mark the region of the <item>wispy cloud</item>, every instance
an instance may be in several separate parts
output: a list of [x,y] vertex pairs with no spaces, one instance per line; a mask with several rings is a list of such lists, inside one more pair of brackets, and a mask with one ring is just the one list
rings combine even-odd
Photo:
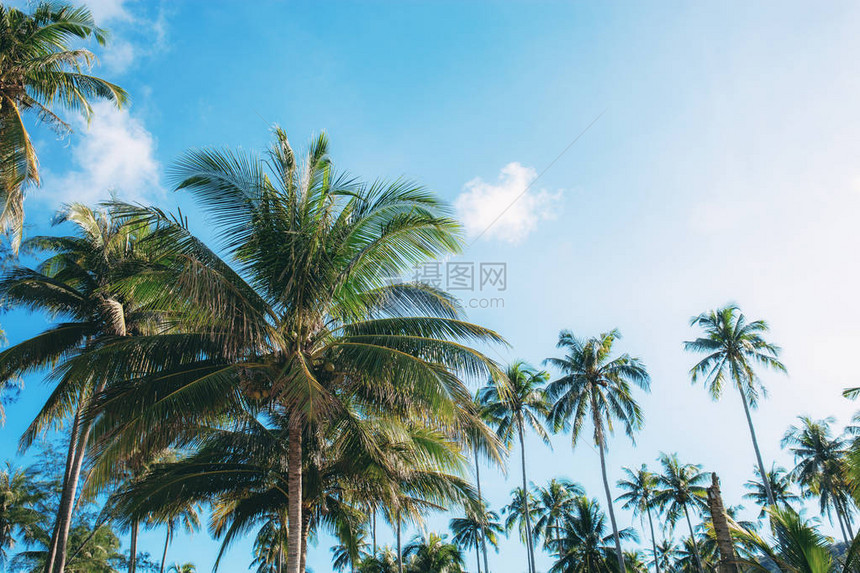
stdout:
[[459,195],[455,202],[455,206],[468,234],[472,236],[480,235],[484,237],[512,244],[520,243],[535,230],[541,221],[554,218],[562,193],[545,191],[528,189],[538,176],[536,171],[517,162],[511,162],[502,169],[496,182],[488,182],[478,177],[464,184],[464,192]]
[[164,3],[141,3],[124,0],[88,0],[84,3],[91,11],[98,25],[109,29],[111,33],[111,40],[106,48],[99,51],[100,63],[112,74],[121,74],[132,68],[141,58],[163,52],[167,46],[167,13]]
[[70,172],[46,178],[46,186],[32,195],[52,207],[72,201],[94,204],[112,196],[129,201],[150,202],[164,196],[159,177],[160,166],[155,157],[156,141],[141,120],[131,115],[128,110],[118,110],[109,103],[101,102],[94,105],[94,116],[89,126],[79,126],[78,132],[82,135],[70,150],[75,166]]

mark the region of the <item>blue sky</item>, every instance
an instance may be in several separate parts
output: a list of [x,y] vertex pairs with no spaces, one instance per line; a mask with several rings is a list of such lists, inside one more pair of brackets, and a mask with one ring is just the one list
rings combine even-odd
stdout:
[[[559,329],[568,328],[583,336],[618,327],[624,335],[619,348],[643,358],[653,377],[653,393],[640,397],[648,420],[634,447],[623,435],[613,439],[608,459],[613,483],[621,467],[652,463],[662,450],[720,473],[727,504],[741,503],[742,483],[751,477],[754,460],[739,398],[731,393],[715,404],[687,375],[694,358],[683,353],[682,342],[695,335],[687,325],[690,316],[733,300],[751,317],[769,319],[790,376],[762,375],[772,394],[754,414],[765,459],[791,464],[778,440],[797,415],[836,416],[844,424],[858,406],[840,397],[842,388],[858,384],[847,364],[860,344],[856,221],[860,205],[860,77],[857,60],[860,7],[845,1],[817,5],[790,2],[652,3],[519,2],[211,3],[99,0],[90,6],[115,36],[97,71],[128,88],[134,103],[122,113],[99,105],[97,118],[60,142],[46,129],[35,129],[45,182],[27,201],[31,232],[45,231],[52,211],[66,200],[99,201],[112,191],[122,198],[184,208],[199,234],[212,235],[204,220],[186,200],[171,191],[166,169],[183,149],[208,145],[259,148],[267,143],[271,123],[283,125],[297,148],[322,129],[330,135],[335,163],[365,178],[406,176],[419,180],[456,206],[473,239],[460,262],[505,262],[509,281],[502,308],[469,311],[471,319],[501,332],[513,346],[498,359],[522,358],[537,364],[552,354]],[[557,475],[575,479],[602,502],[598,455],[584,441],[572,452],[567,437],[557,436],[550,451],[534,437],[527,439],[530,477],[538,485]],[[0,455],[13,456],[15,442],[49,390],[32,376],[18,402],[9,408]],[[213,564],[216,543],[204,533],[175,541],[169,560],[194,561],[203,572]],[[517,477],[485,468],[485,492],[494,509],[504,505]],[[525,570],[523,549],[510,540],[491,558],[491,570],[510,573]],[[12,314],[2,324],[13,343],[45,326],[42,318]],[[251,559],[247,542],[229,552],[223,571],[246,570]],[[329,571],[328,538],[310,549],[310,565],[316,572]],[[144,534],[142,548],[159,555],[162,531]],[[473,240],[530,183],[528,190],[489,230]],[[598,116],[591,128],[553,164],[557,156]],[[429,518],[429,529],[444,528],[448,517]],[[548,568],[549,557],[539,557],[539,570]]]

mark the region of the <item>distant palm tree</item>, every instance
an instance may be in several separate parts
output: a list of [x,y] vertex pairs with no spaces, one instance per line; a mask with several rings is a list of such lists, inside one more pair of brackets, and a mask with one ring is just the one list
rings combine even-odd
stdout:
[[544,487],[535,488],[534,495],[536,502],[535,512],[537,516],[534,528],[537,536],[542,536],[544,540],[544,546],[547,547],[550,541],[560,536],[563,522],[566,517],[572,510],[578,498],[586,493],[581,485],[566,479],[558,479],[554,478]]
[[557,558],[549,573],[617,573],[613,556],[613,539],[637,539],[634,530],[627,528],[621,530],[616,534],[608,530],[605,515],[596,500],[581,496],[576,499],[571,512],[565,521],[563,531],[558,539],[551,541],[550,546]]
[[404,554],[409,560],[409,573],[462,573],[464,567],[462,554],[457,546],[446,542],[446,536],[430,533],[428,537],[416,537],[405,547]]
[[[657,477],[649,471],[646,465],[642,464],[641,468],[633,471],[629,468],[622,468],[627,478],[618,481],[617,486],[625,492],[615,499],[622,502],[624,509],[632,510],[634,516],[647,515],[651,537],[653,554],[657,555],[657,543],[652,516],[652,509],[656,507],[655,495],[657,490]],[[653,561],[656,573],[660,573],[658,560]]]
[[36,485],[34,477],[24,470],[12,468],[8,463],[5,469],[0,470],[0,567],[6,570],[9,558],[8,551],[15,547],[16,541],[22,541],[26,544],[32,542],[41,532],[46,520],[40,511],[38,505],[45,495]]
[[783,447],[787,447],[793,453],[796,465],[789,475],[802,486],[804,495],[808,497],[817,496],[822,514],[826,514],[832,518],[832,513],[836,514],[844,540],[848,545],[854,536],[851,525],[851,496],[845,461],[847,446],[846,441],[839,437],[833,437],[830,427],[835,419],[829,418],[817,421],[802,415],[799,425],[790,427],[786,432],[782,442]]
[[626,567],[627,567],[627,573],[647,573],[647,566],[644,561],[642,552],[635,550],[625,550],[624,554]]
[[521,541],[525,543],[527,538],[528,525],[536,521],[538,517],[537,510],[537,500],[531,491],[526,495],[524,490],[519,486],[511,491],[511,499],[508,505],[502,507],[501,513],[506,516],[504,524],[505,530],[509,532],[516,528],[518,529]]
[[394,551],[391,547],[384,547],[377,554],[366,557],[358,564],[357,571],[360,573],[397,573],[398,569],[398,558]]
[[[515,438],[519,441],[521,452],[522,486],[523,491],[528,491],[524,437],[526,426],[530,427],[545,443],[549,444],[549,438],[543,423],[549,411],[545,392],[543,387],[550,375],[546,372],[537,370],[523,361],[518,361],[509,365],[501,382],[493,380],[482,390],[480,399],[487,421],[496,428],[497,434],[504,445],[510,449]],[[529,561],[529,572],[535,573],[534,552],[534,540],[528,496],[524,496],[522,507],[525,531],[525,539]]]
[[25,114],[29,113],[62,134],[71,131],[71,127],[54,112],[57,107],[83,114],[88,120],[92,114],[91,99],[103,99],[113,102],[119,107],[127,101],[127,94],[118,86],[86,73],[95,58],[91,52],[78,46],[81,41],[94,37],[99,44],[106,44],[107,33],[96,26],[88,8],[41,1],[28,13],[15,8],[0,5],[0,203],[0,231],[13,231],[12,248],[16,253],[23,230],[23,209],[24,189],[27,184],[39,184],[38,160],[29,134],[25,126]]
[[[802,518],[799,514],[789,507],[772,507],[768,509],[773,540],[769,542],[754,532],[745,530],[736,530],[735,535],[746,543],[758,549],[761,557],[759,559],[745,559],[741,562],[751,571],[770,573],[775,570],[779,573],[855,573],[860,565],[860,541],[855,538],[848,547],[844,559],[837,560],[832,550],[832,540],[819,532],[816,527]],[[768,567],[763,566],[761,556],[769,560]]]
[[[684,344],[686,351],[708,354],[691,369],[692,383],[704,376],[704,383],[713,400],[718,400],[722,395],[727,378],[734,384],[741,397],[760,473],[766,475],[749,408],[756,408],[760,396],[766,392],[754,369],[754,365],[761,365],[784,373],[787,369],[778,359],[780,348],[766,341],[763,336],[769,332],[769,326],[764,320],[758,320],[749,322],[736,305],[729,305],[722,308],[701,314],[691,319],[690,325],[702,327],[703,336]],[[769,506],[776,502],[766,480],[764,484]]]
[[178,527],[188,533],[195,532],[200,529],[200,518],[199,516],[200,508],[197,504],[189,503],[177,508],[173,514],[165,518],[162,523],[166,526],[166,534],[159,573],[164,573],[167,553],[170,544]]
[[698,541],[693,537],[687,537],[682,540],[681,545],[677,551],[675,560],[673,566],[674,571],[681,573],[696,573],[703,570],[707,573],[714,573],[716,570],[715,564],[716,548],[716,544],[708,544],[703,541]]
[[650,379],[643,363],[637,358],[624,354],[615,358],[611,357],[613,345],[620,336],[619,330],[612,330],[597,337],[585,340],[576,338],[571,331],[561,331],[556,347],[565,350],[564,358],[549,358],[544,361],[561,371],[561,377],[548,385],[546,393],[553,404],[549,416],[555,431],[570,430],[573,448],[577,443],[583,426],[589,420],[593,426],[593,437],[600,456],[602,476],[610,519],[613,531],[616,535],[615,548],[619,571],[625,571],[624,561],[607,473],[605,456],[607,432],[611,434],[615,423],[619,423],[632,440],[634,432],[642,427],[644,417],[641,410],[632,393],[632,384],[646,391],[650,391]]
[[695,511],[702,511],[707,509],[707,491],[704,485],[708,480],[708,474],[701,471],[701,466],[693,464],[684,464],[680,462],[676,454],[668,455],[663,453],[659,459],[664,471],[657,476],[658,491],[655,496],[655,500],[659,506],[663,508],[670,522],[675,523],[683,513],[688,525],[691,543],[691,547],[698,573],[704,573],[702,560],[698,545],[695,540],[695,534],[690,515],[691,508]]
[[[488,543],[498,550],[498,535],[503,533],[504,529],[499,522],[499,516],[495,512],[484,509],[478,511],[468,510],[466,516],[451,519],[449,526],[453,535],[451,542],[465,550],[475,548],[477,561],[476,570],[481,573],[481,549]],[[486,566],[483,572],[488,573]]]
[[188,562],[183,564],[175,563],[167,570],[167,573],[196,573],[196,566],[192,563]]
[[[792,482],[786,469],[773,463],[767,475],[767,480],[775,501],[778,505],[789,506],[801,500],[792,490]],[[744,486],[749,492],[742,497],[753,501],[762,508],[758,518],[767,516],[766,509],[768,505],[767,491],[761,477],[758,467],[754,467],[755,478],[747,481]]]
[[671,539],[665,539],[653,547],[650,554],[651,558],[649,562],[656,569],[663,571],[671,571],[674,563],[677,558],[678,551]]

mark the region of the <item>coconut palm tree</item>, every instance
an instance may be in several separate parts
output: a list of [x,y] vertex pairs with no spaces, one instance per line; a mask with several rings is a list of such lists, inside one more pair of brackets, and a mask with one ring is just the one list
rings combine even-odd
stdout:
[[[543,386],[550,376],[547,372],[537,370],[523,361],[517,361],[508,366],[500,382],[493,378],[480,394],[480,401],[485,419],[496,428],[496,432],[501,441],[506,447],[511,448],[515,438],[519,441],[521,453],[522,491],[528,491],[526,455],[524,439],[526,427],[530,427],[545,443],[549,445],[549,437],[543,425],[549,410]],[[524,532],[524,540],[527,546],[529,573],[535,573],[534,552],[534,534],[531,521],[530,498],[525,494],[522,498],[522,513]]]
[[654,497],[655,501],[666,513],[668,520],[675,524],[682,514],[685,518],[689,529],[691,547],[694,560],[698,573],[704,573],[703,563],[690,516],[690,510],[697,511],[703,511],[707,509],[707,490],[704,484],[708,482],[708,473],[703,472],[700,465],[681,463],[676,454],[669,455],[661,453],[660,460],[663,471],[656,476],[657,485],[658,489]]
[[[772,494],[776,503],[781,506],[789,506],[801,500],[792,490],[792,482],[786,469],[773,463],[767,475],[767,480]],[[761,507],[759,518],[764,518],[767,514],[766,509],[768,505],[767,491],[757,467],[754,467],[755,478],[747,481],[744,486],[749,492],[744,495],[744,499],[749,499]]]
[[190,233],[185,222],[154,209],[123,206],[126,217],[157,227],[155,243],[171,245],[180,264],[169,272],[144,276],[126,288],[153,294],[164,308],[174,309],[173,328],[144,339],[121,341],[76,363],[97,379],[115,371],[136,372],[138,377],[107,389],[99,403],[102,466],[142,449],[157,450],[193,437],[195,426],[247,408],[249,400],[263,411],[277,410],[289,413],[289,491],[287,573],[301,571],[303,508],[303,446],[309,436],[326,434],[328,425],[353,402],[402,419],[433,420],[454,432],[471,430],[478,416],[463,378],[501,375],[491,360],[464,343],[503,343],[497,334],[462,320],[462,310],[454,299],[426,285],[390,281],[426,260],[460,248],[458,225],[430,192],[408,182],[364,184],[333,169],[326,136],[314,140],[303,162],[296,158],[284,132],[276,130],[275,141],[264,158],[245,152],[201,150],[188,153],[172,170],[179,189],[195,197],[219,229],[226,262]]
[[[619,423],[630,438],[643,424],[643,414],[632,393],[633,384],[646,391],[650,391],[650,379],[643,362],[626,354],[612,358],[612,347],[621,334],[614,330],[586,340],[577,338],[571,331],[560,332],[557,348],[564,350],[565,356],[561,358],[549,358],[544,362],[551,365],[561,372],[561,377],[548,385],[547,394],[552,404],[549,417],[555,431],[570,431],[572,444],[575,448],[584,425],[589,421],[593,428],[593,439],[600,456],[602,475],[608,510],[613,530],[617,536],[618,530],[606,468],[605,451],[607,447],[607,433],[613,433],[615,423]],[[619,572],[625,570],[620,538],[616,536],[615,549]]]
[[409,573],[462,573],[464,569],[463,558],[461,551],[457,546],[446,541],[446,536],[434,533],[430,533],[428,537],[416,536],[405,548],[404,553],[409,561]]
[[636,534],[632,529],[626,528],[616,532],[608,532],[606,517],[596,500],[581,496],[576,499],[572,512],[567,516],[560,537],[551,541],[550,546],[557,558],[549,573],[617,573],[613,540],[618,538],[636,540]]
[[782,441],[782,447],[788,447],[794,456],[796,466],[790,472],[790,477],[800,484],[806,497],[818,496],[821,513],[829,516],[832,524],[832,514],[835,513],[846,545],[854,537],[851,521],[851,495],[845,461],[847,443],[840,437],[833,437],[830,427],[835,419],[814,420],[805,416],[800,416],[800,424],[789,427]]
[[[637,471],[629,468],[623,468],[626,478],[618,481],[617,486],[625,492],[615,499],[623,503],[622,507],[633,512],[634,516],[647,516],[651,537],[653,554],[657,556],[657,542],[653,522],[652,511],[656,506],[655,496],[657,489],[657,477],[643,464]],[[656,573],[660,573],[659,561],[655,559],[653,563]]]
[[81,469],[88,451],[94,417],[84,414],[115,373],[95,381],[88,369],[75,370],[70,367],[74,358],[83,356],[88,349],[101,348],[109,341],[136,336],[153,330],[161,313],[148,308],[143,300],[130,293],[119,293],[115,286],[145,266],[158,264],[157,250],[141,243],[150,231],[146,226],[120,223],[109,211],[96,211],[79,204],[70,204],[57,217],[57,223],[70,222],[73,226],[75,235],[59,237],[36,237],[24,243],[28,251],[49,253],[35,270],[19,265],[7,271],[0,282],[0,294],[7,305],[41,312],[61,321],[33,337],[0,352],[0,382],[15,379],[28,373],[52,369],[51,378],[57,381],[54,390],[21,439],[22,448],[29,447],[38,436],[71,418],[68,450],[60,503],[53,530],[47,572],[63,572],[70,528]]
[[680,546],[677,551],[675,560],[673,564],[673,569],[680,573],[697,573],[702,570],[708,573],[714,573],[716,570],[716,544],[710,544],[706,543],[706,539],[698,540],[694,537],[683,538]]
[[[736,387],[741,397],[760,473],[766,475],[765,469],[750,412],[750,408],[755,408],[765,389],[753,367],[759,365],[781,372],[786,372],[785,366],[778,360],[780,348],[766,341],[764,337],[769,331],[769,325],[763,320],[748,321],[735,304],[720,308],[691,318],[690,325],[700,327],[703,332],[701,336],[684,344],[686,351],[707,354],[690,371],[693,384],[700,378],[714,401],[721,398],[727,379]],[[764,484],[769,505],[774,505],[775,499],[766,480]]]
[[63,134],[71,131],[71,127],[56,112],[57,108],[79,113],[88,119],[92,116],[92,100],[108,100],[121,107],[127,100],[127,94],[118,86],[86,73],[95,58],[91,52],[78,46],[82,40],[93,38],[100,44],[105,45],[107,33],[96,26],[88,8],[41,1],[29,13],[12,7],[0,6],[0,200],[3,204],[0,214],[0,231],[12,231],[12,248],[16,253],[23,230],[23,202],[25,186],[39,183],[38,160],[29,134],[25,126],[25,116],[29,114]]
[[537,487],[534,491],[535,504],[534,511],[537,516],[534,526],[536,537],[542,537],[544,541],[544,547],[547,548],[550,541],[560,536],[563,522],[566,517],[573,509],[577,499],[586,493],[581,485],[566,479],[553,478],[545,487]]
[[357,532],[351,532],[347,539],[331,548],[332,554],[332,566],[335,571],[350,571],[355,572],[358,565],[360,563],[369,556],[366,530],[362,528]]
[[200,527],[200,505],[191,503],[179,508],[176,514],[166,517],[164,523],[166,530],[166,534],[160,567],[159,569],[160,573],[164,573],[166,564],[166,558],[168,549],[177,529],[180,528],[187,533],[197,532]]
[[671,539],[665,539],[651,549],[649,564],[655,568],[664,571],[671,571],[674,563],[677,558],[678,551]]
[[396,573],[398,568],[397,557],[393,549],[389,547],[385,547],[375,555],[372,555],[365,558],[358,564],[358,573]]
[[501,514],[505,516],[504,526],[507,533],[517,528],[521,542],[525,543],[528,550],[527,538],[527,534],[532,523],[536,521],[538,517],[536,510],[537,502],[532,492],[527,492],[520,487],[516,487],[511,492],[511,498],[509,503],[505,506],[501,508]]
[[44,524],[45,520],[39,508],[39,504],[46,494],[37,486],[35,478],[27,471],[13,468],[8,463],[5,469],[0,470],[0,564],[5,570],[9,561],[9,550],[14,548],[17,540],[22,540],[26,543],[33,541],[39,533]]
[[746,543],[758,549],[760,556],[769,560],[768,567],[764,566],[761,559],[746,559],[741,561],[750,570],[756,570],[762,573],[776,569],[779,573],[848,573],[857,571],[860,548],[860,540],[854,539],[848,547],[844,560],[837,561],[832,550],[832,540],[824,535],[814,526],[789,507],[770,507],[768,511],[770,519],[770,527],[773,534],[772,542],[767,541],[755,532],[739,528],[734,534]]
[[[498,513],[484,509],[467,510],[466,516],[451,519],[449,526],[453,535],[452,542],[459,547],[467,551],[474,547],[476,554],[476,571],[481,573],[481,549],[486,548],[487,542],[498,551],[498,536],[505,531],[500,523]],[[485,554],[484,564],[484,572],[489,573]]]
[[192,562],[187,562],[182,564],[174,563],[167,571],[167,573],[196,573],[196,567]]
[[647,573],[647,566],[644,561],[643,555],[640,551],[632,550],[625,550],[624,554],[626,567],[627,567],[627,573]]

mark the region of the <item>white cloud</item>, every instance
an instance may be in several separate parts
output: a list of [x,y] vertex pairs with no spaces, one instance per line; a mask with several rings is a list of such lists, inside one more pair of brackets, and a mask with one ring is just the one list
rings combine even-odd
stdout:
[[537,228],[539,222],[554,218],[556,209],[561,196],[561,192],[552,193],[545,190],[534,191],[528,188],[537,178],[536,170],[513,161],[504,167],[495,183],[487,182],[480,178],[473,179],[464,185],[464,190],[455,201],[455,206],[468,234],[472,236],[479,235],[513,244],[520,243]]
[[111,39],[106,47],[98,51],[100,61],[111,74],[116,75],[127,71],[142,57],[150,56],[164,51],[167,46],[167,11],[162,3],[143,3],[126,0],[88,0],[84,3],[91,11],[96,22],[100,26],[107,27],[111,33]]
[[91,204],[110,198],[111,194],[122,200],[141,202],[151,202],[164,195],[159,180],[160,165],[155,158],[155,139],[140,120],[130,115],[127,109],[118,110],[106,101],[94,105],[94,116],[88,128],[84,125],[80,126],[75,137],[78,141],[73,146],[71,152],[76,169],[58,177],[51,177],[43,190],[33,195],[55,206],[73,201]]
[[84,3],[91,11],[96,21],[99,25],[103,25],[112,21],[127,21],[133,19],[126,6],[127,0],[88,0]]

